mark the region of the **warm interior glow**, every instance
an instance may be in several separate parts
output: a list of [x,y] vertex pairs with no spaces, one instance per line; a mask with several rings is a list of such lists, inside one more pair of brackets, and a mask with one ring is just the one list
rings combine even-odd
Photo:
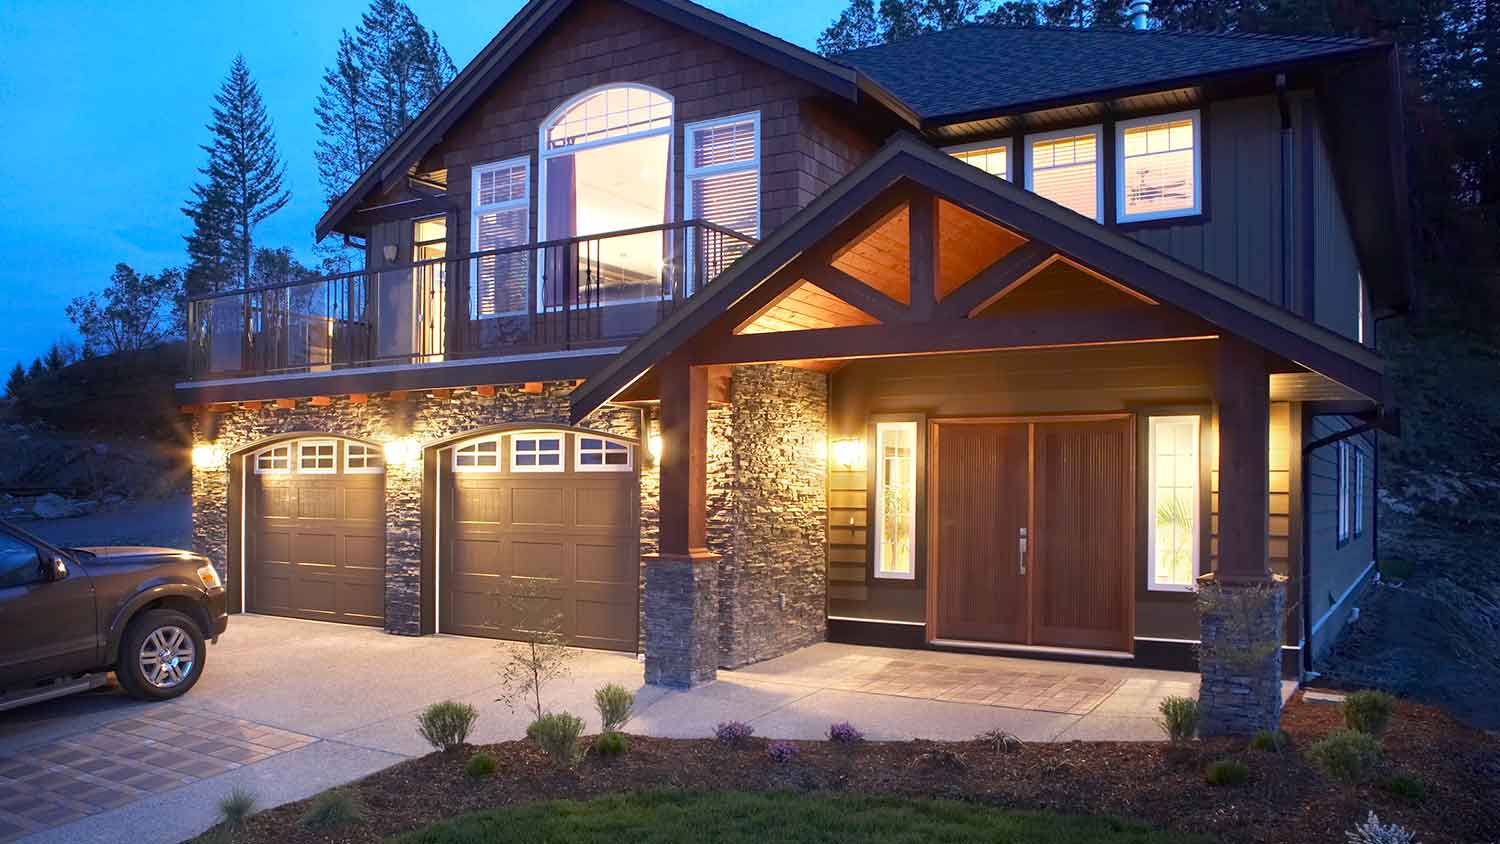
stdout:
[[421,445],[413,438],[400,438],[386,443],[384,447],[386,462],[388,466],[394,466],[415,467],[420,465],[422,453]]
[[662,440],[659,433],[653,432],[648,437],[647,442],[648,450],[652,457],[653,461],[659,463],[662,455]]
[[192,463],[194,468],[204,470],[223,470],[226,466],[226,453],[223,447],[215,444],[206,444],[193,447],[192,452]]
[[836,439],[832,445],[834,465],[843,470],[853,470],[864,466],[865,454],[864,444],[862,440],[853,438]]

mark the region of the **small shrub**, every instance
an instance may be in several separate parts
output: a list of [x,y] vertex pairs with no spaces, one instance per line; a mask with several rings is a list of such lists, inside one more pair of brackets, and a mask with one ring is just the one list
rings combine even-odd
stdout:
[[1024,745],[1023,741],[1013,734],[1000,729],[991,729],[977,736],[976,740],[989,744],[996,753],[1010,753],[1018,750]]
[[1357,783],[1367,779],[1382,757],[1380,742],[1372,736],[1355,730],[1341,729],[1312,745],[1305,751],[1311,762],[1326,774],[1344,782]]
[[794,761],[800,753],[800,748],[794,743],[787,741],[775,741],[767,746],[767,753],[774,762],[781,763],[788,763]]
[[1377,815],[1371,810],[1363,824],[1356,824],[1354,828],[1346,832],[1346,839],[1353,844],[1416,844],[1417,840],[1415,833],[1404,828],[1397,824],[1382,825]]
[[323,792],[314,797],[309,807],[299,820],[299,825],[308,830],[322,830],[344,825],[362,820],[364,815],[363,808],[353,794],[344,789],[332,789]]
[[737,747],[743,745],[748,739],[754,735],[754,729],[748,724],[737,721],[721,722],[716,726],[715,733],[716,738],[720,744]]
[[595,694],[596,706],[600,715],[603,732],[619,732],[631,718],[635,696],[619,684],[608,684],[598,689]]
[[1387,792],[1412,802],[1420,802],[1426,798],[1426,785],[1419,777],[1405,773],[1396,773],[1380,782],[1380,787]]
[[536,742],[554,763],[563,766],[572,766],[578,759],[578,740],[583,730],[583,720],[569,713],[547,713],[527,727],[527,737]]
[[832,724],[829,729],[829,737],[831,741],[842,744],[854,744],[860,742],[864,739],[864,734],[850,723],[846,721]]
[[467,776],[477,779],[493,775],[497,769],[498,763],[495,757],[487,753],[479,752],[470,757],[464,769]]
[[1406,559],[1382,559],[1378,563],[1381,578],[1385,580],[1404,581],[1411,578],[1415,568],[1414,563]]
[[1172,696],[1164,699],[1159,706],[1160,717],[1156,722],[1166,733],[1170,741],[1177,743],[1189,741],[1196,735],[1200,714],[1197,700],[1184,697]]
[[254,793],[240,786],[235,786],[217,804],[220,822],[230,828],[238,827],[254,813],[258,800]]
[[606,732],[600,734],[595,741],[594,748],[597,754],[604,758],[612,758],[622,756],[628,749],[628,743],[624,734],[617,732]]
[[1263,730],[1256,733],[1249,742],[1250,749],[1258,751],[1279,752],[1288,746],[1291,740],[1290,735],[1284,730],[1271,731]]
[[1218,786],[1237,786],[1242,784],[1249,778],[1249,769],[1245,764],[1237,760],[1229,759],[1220,759],[1210,764],[1205,771],[1205,780],[1209,785]]
[[472,705],[449,700],[429,705],[418,716],[419,734],[437,750],[448,752],[463,745],[467,740],[479,715]]
[[1345,722],[1349,728],[1373,736],[1380,736],[1388,725],[1394,710],[1394,698],[1387,693],[1371,690],[1363,690],[1349,694],[1342,705]]

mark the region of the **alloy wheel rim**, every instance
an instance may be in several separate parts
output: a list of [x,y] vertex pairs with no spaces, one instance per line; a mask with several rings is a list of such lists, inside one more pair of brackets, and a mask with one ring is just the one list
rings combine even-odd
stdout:
[[139,666],[146,681],[156,688],[167,689],[178,686],[191,676],[196,662],[196,649],[192,637],[179,626],[168,625],[153,630],[143,642],[138,657]]

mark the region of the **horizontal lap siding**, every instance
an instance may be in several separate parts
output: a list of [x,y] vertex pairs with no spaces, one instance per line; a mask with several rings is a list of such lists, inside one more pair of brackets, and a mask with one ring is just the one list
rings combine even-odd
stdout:
[[[1310,617],[1315,625],[1321,620],[1367,568],[1373,557],[1374,460],[1373,444],[1368,435],[1357,435],[1348,441],[1363,450],[1366,456],[1364,532],[1340,548],[1338,544],[1338,525],[1337,446],[1328,445],[1315,450],[1308,458],[1309,488],[1309,527]],[[1354,596],[1325,619],[1310,641],[1315,662],[1335,642],[1355,601]],[[1353,424],[1347,417],[1317,416],[1307,425],[1306,440],[1311,441],[1348,429]]]

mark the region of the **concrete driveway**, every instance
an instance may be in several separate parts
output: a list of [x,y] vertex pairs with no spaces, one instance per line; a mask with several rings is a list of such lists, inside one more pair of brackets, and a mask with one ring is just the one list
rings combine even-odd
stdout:
[[[474,742],[520,738],[530,717],[496,702],[504,643],[456,637],[399,638],[371,629],[257,616],[235,616],[220,644],[210,648],[204,678],[186,698],[166,704],[138,704],[116,692],[91,694],[0,714],[0,842],[120,842],[124,844],[175,844],[212,824],[217,800],[237,784],[255,792],[262,807],[293,801],[429,751],[414,729],[416,713],[428,703],[449,698],[471,702],[481,711]],[[823,644],[721,676],[721,681],[682,693],[643,686],[641,664],[630,655],[578,650],[571,665],[572,677],[548,688],[547,706],[579,714],[597,731],[592,693],[604,683],[617,682],[637,692],[637,714],[628,731],[675,737],[707,737],[719,721],[740,720],[753,724],[759,736],[820,739],[832,721],[851,720],[872,739],[964,739],[997,727],[1028,741],[1084,739],[1158,739],[1154,707],[1167,694],[1194,694],[1197,677],[1191,674]]]

